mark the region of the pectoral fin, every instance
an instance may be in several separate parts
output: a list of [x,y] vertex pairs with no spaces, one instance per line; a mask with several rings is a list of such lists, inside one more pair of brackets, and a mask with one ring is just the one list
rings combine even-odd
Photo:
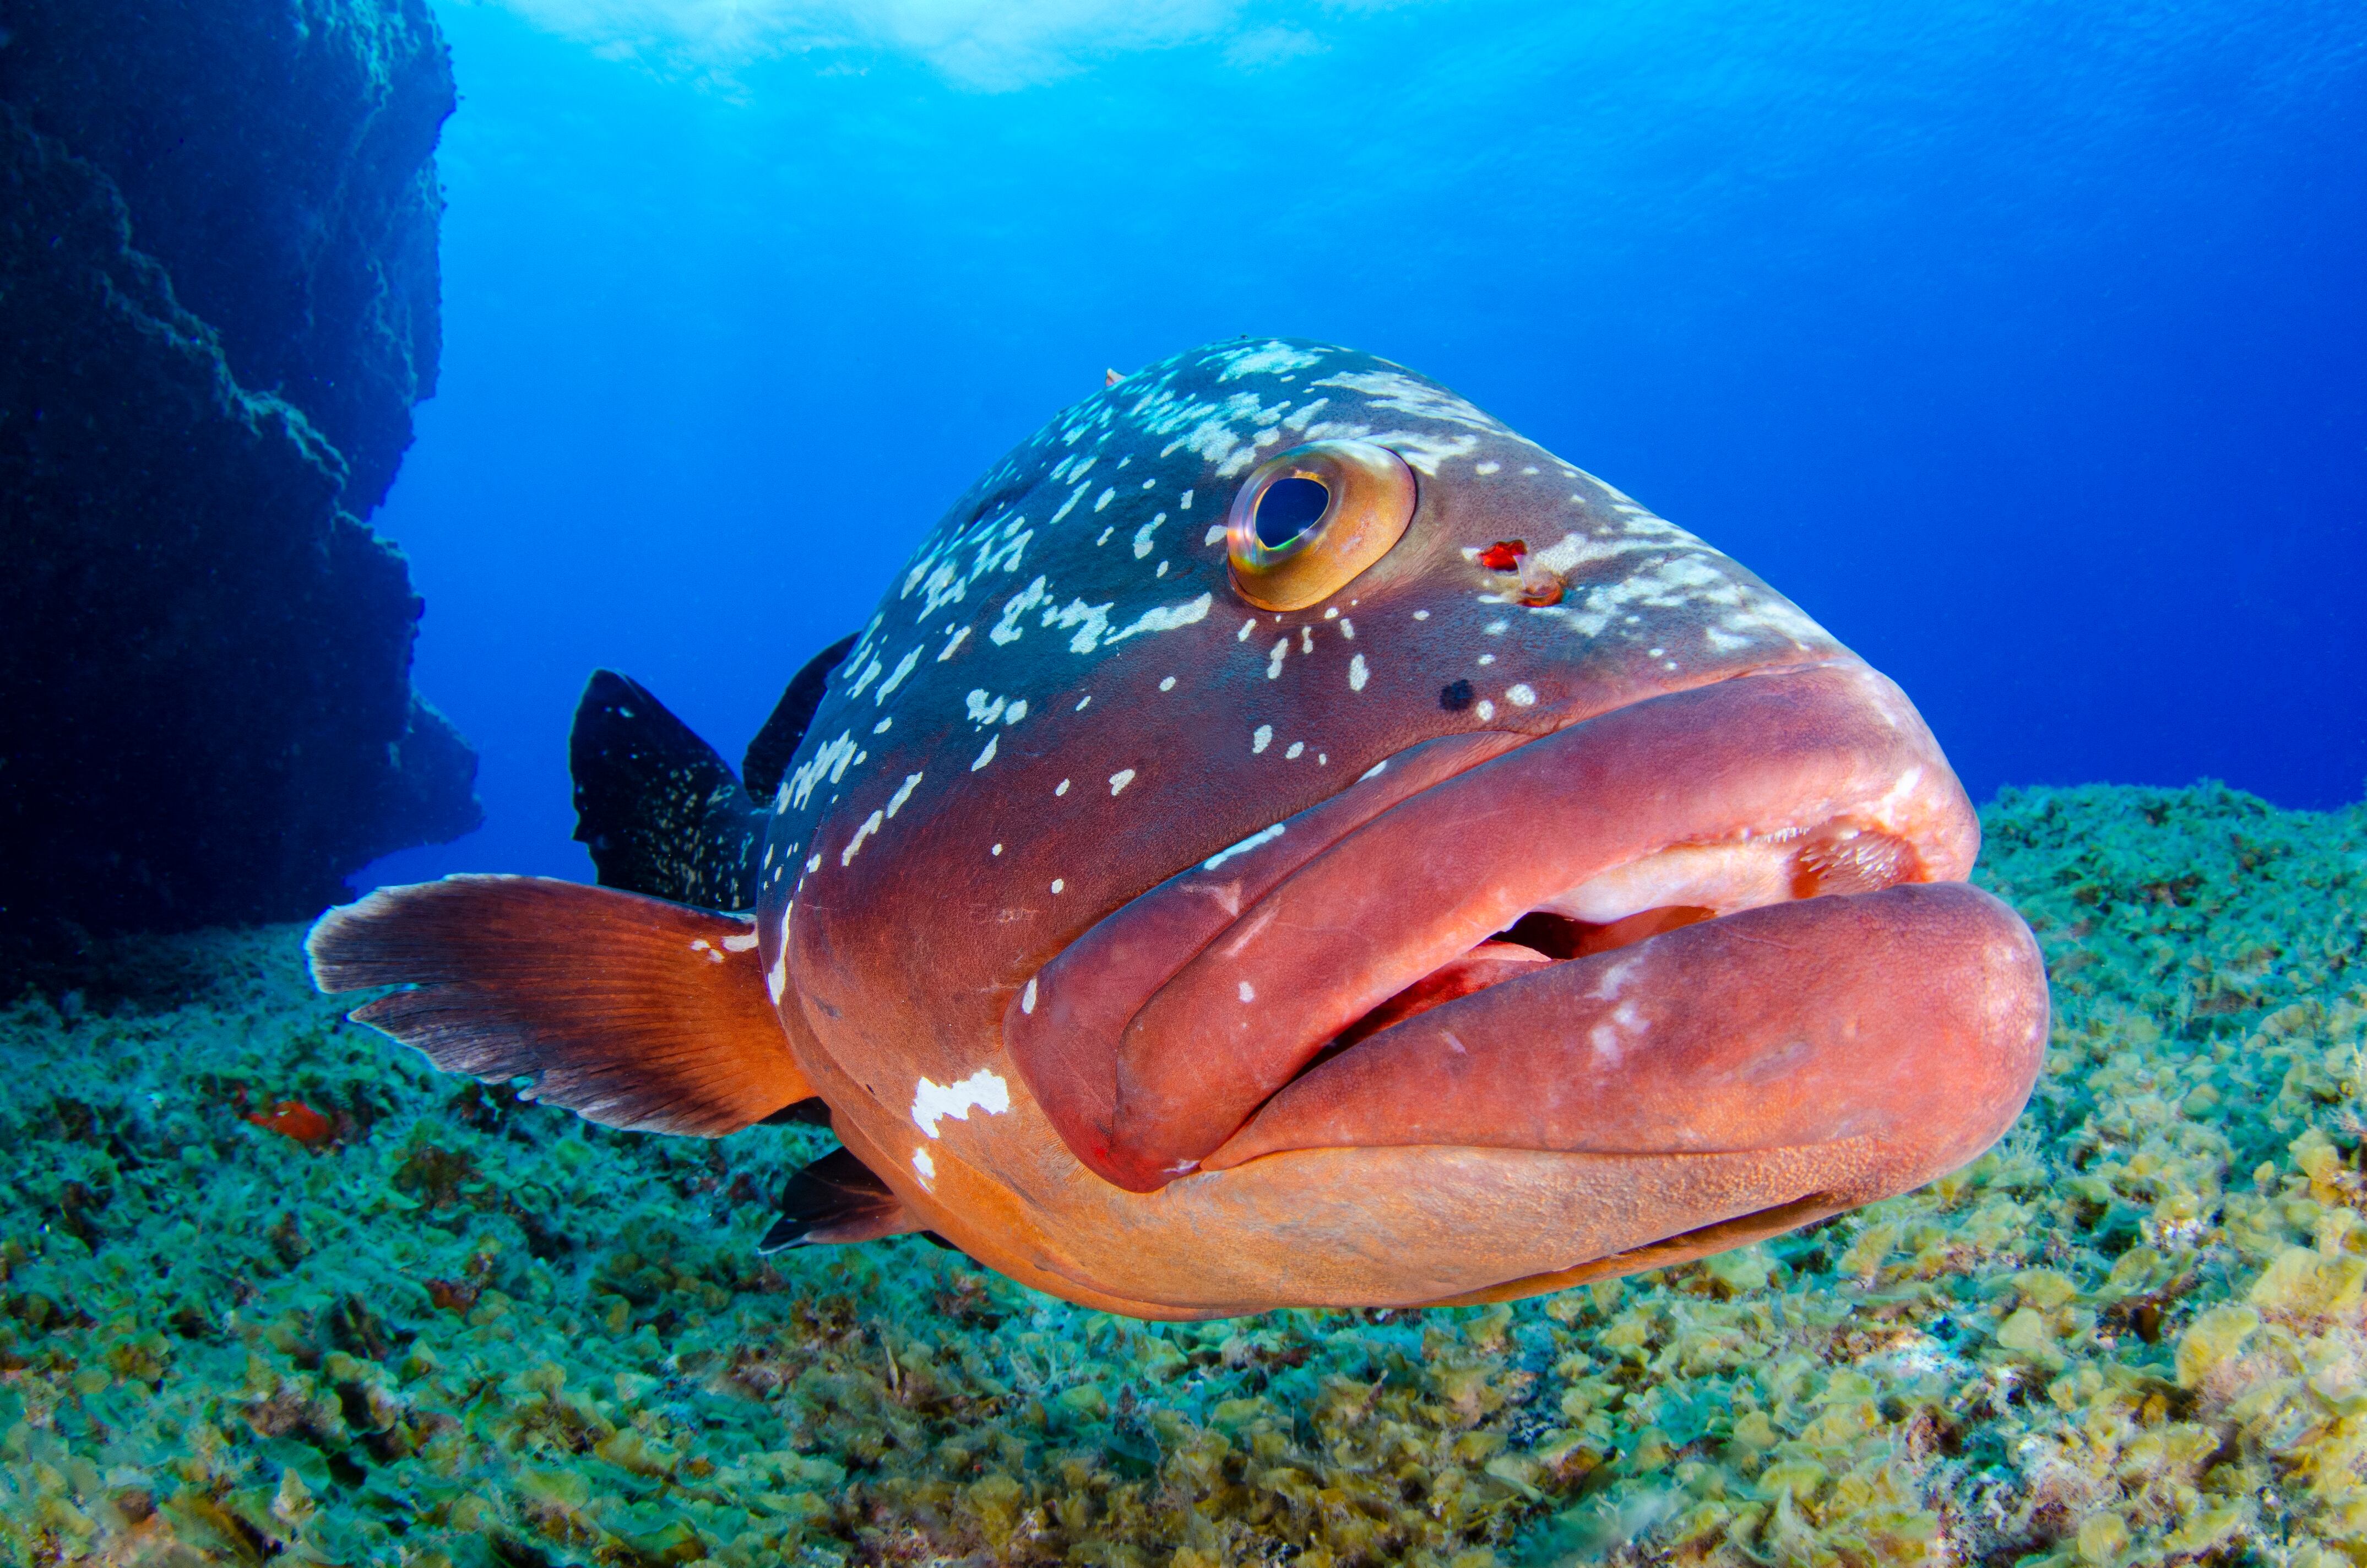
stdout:
[[716,1137],[744,1128],[815,1093],[798,1067],[763,980],[753,921],[612,890],[538,878],[470,875],[379,891],[321,917],[306,942],[315,983],[323,993],[402,985],[351,1016],[422,1051],[439,1068],[494,1081],[530,1077],[529,1096],[614,1128]]

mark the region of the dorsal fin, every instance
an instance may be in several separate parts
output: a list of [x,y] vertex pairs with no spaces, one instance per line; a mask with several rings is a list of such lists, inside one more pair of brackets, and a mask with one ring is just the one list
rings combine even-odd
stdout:
[[792,677],[770,717],[750,744],[744,755],[742,773],[748,792],[760,802],[775,793],[824,694],[828,677],[859,639],[859,634],[848,634],[810,658]]
[[323,993],[404,985],[350,1015],[425,1053],[437,1067],[493,1081],[533,1077],[531,1096],[610,1127],[715,1137],[734,1131],[812,1095],[772,1007],[753,922],[583,884],[536,878],[470,876],[380,890],[323,916],[306,940],[314,983]]
[[753,907],[767,812],[750,796],[719,756],[640,684],[605,669],[592,675],[578,706],[570,739],[570,764],[579,820],[573,837],[588,846],[601,885],[707,908],[742,911]]
[[879,1177],[851,1151],[842,1147],[796,1171],[786,1185],[781,1201],[781,1214],[756,1246],[761,1255],[797,1245],[862,1242],[921,1230],[921,1223]]

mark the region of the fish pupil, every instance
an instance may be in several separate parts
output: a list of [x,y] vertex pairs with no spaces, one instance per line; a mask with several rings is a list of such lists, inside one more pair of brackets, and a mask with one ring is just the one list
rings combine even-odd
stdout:
[[1273,482],[1259,499],[1256,514],[1256,531],[1260,544],[1269,550],[1278,549],[1297,538],[1320,519],[1330,504],[1330,491],[1319,481],[1291,474]]

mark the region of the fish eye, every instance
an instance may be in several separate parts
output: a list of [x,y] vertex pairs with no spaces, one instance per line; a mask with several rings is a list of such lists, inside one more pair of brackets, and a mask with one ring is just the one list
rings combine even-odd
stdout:
[[1387,553],[1410,526],[1417,498],[1416,481],[1402,459],[1387,448],[1362,441],[1319,441],[1284,451],[1255,468],[1235,495],[1228,521],[1228,549],[1232,582],[1242,599],[1262,609],[1288,610],[1305,608],[1331,595]]
[[1292,473],[1277,479],[1268,485],[1255,506],[1255,532],[1259,542],[1268,550],[1278,550],[1318,524],[1331,506],[1331,493],[1319,480]]

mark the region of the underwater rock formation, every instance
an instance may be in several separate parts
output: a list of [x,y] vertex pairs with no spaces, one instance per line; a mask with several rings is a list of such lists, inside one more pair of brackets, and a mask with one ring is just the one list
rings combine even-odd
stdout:
[[411,405],[433,391],[438,341],[434,143],[455,101],[446,49],[423,0],[268,0],[235,6],[108,0],[10,0],[0,11],[0,934],[17,954],[96,931],[301,917],[340,895],[344,874],[391,849],[452,837],[476,825],[472,753],[408,681],[419,601],[401,554],[360,521],[381,500],[411,437]]
[[2367,809],[2293,814],[2210,787],[2011,793],[1987,811],[1987,882],[2038,929],[2056,979],[2057,1021],[2039,1091],[2003,1145],[1929,1187],[1757,1247],[1517,1304],[1433,1312],[1286,1312],[1212,1324],[1138,1324],[1039,1296],[917,1239],[755,1256],[782,1180],[829,1142],[816,1128],[764,1126],[716,1143],[612,1131],[427,1068],[308,990],[296,928],[122,941],[117,990],[1,1007],[0,1310],[0,1560],[35,1562],[637,1562],[1229,1565],[1952,1564],[2355,1563],[2367,1551]]

